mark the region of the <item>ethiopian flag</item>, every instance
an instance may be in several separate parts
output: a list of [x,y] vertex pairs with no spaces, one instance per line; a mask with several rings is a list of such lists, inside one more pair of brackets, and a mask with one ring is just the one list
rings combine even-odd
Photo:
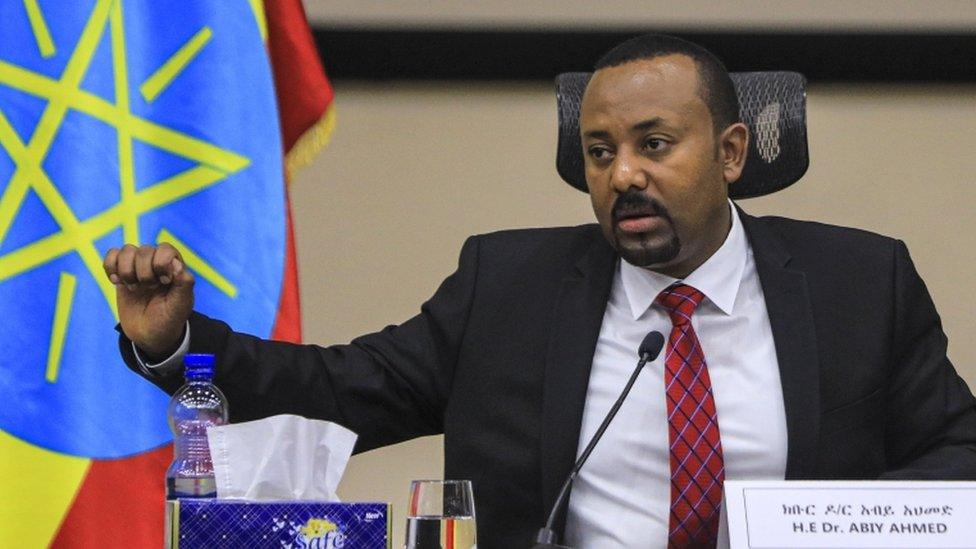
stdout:
[[100,266],[107,249],[127,243],[173,242],[197,277],[196,308],[249,333],[295,341],[300,338],[297,281],[286,184],[288,170],[323,144],[331,127],[332,91],[324,77],[298,0],[142,0],[0,0],[0,317],[5,319],[0,345],[0,547],[158,547],[162,542],[163,474],[172,454],[165,412],[168,396],[124,368],[117,353],[115,295]]

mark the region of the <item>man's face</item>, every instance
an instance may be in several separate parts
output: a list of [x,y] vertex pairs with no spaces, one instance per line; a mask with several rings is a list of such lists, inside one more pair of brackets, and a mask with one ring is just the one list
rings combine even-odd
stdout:
[[580,123],[587,184],[595,214],[607,239],[627,262],[681,278],[693,271],[719,248],[727,235],[731,221],[727,200],[727,185],[740,176],[748,134],[743,124],[734,124],[716,136],[709,109],[699,93],[698,73],[694,60],[684,55],[669,55],[647,60],[638,60],[595,72],[582,99]]

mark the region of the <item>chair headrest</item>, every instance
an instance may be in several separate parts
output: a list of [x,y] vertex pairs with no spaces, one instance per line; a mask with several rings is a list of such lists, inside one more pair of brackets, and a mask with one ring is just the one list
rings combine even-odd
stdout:
[[[750,139],[746,162],[740,179],[729,187],[729,195],[733,198],[747,198],[769,194],[789,186],[803,176],[809,164],[806,127],[806,80],[801,74],[793,72],[744,72],[730,74],[739,98],[741,119],[749,127]],[[582,96],[592,73],[575,72],[561,74],[556,78],[559,130],[557,153],[557,171],[566,182],[583,192],[587,192],[579,127],[579,113]]]

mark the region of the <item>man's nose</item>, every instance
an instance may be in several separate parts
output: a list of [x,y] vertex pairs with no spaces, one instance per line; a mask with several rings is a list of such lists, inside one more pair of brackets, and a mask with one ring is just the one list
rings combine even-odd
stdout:
[[619,151],[614,160],[611,173],[611,183],[616,191],[622,193],[633,187],[635,187],[641,190],[646,189],[648,185],[648,175],[643,166],[639,156],[625,151]]

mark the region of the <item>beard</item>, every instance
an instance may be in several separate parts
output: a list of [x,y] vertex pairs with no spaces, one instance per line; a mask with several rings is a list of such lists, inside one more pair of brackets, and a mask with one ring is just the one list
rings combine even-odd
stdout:
[[669,238],[662,242],[647,235],[619,235],[615,229],[614,236],[614,246],[622,259],[637,267],[649,267],[667,263],[677,257],[681,249],[681,242],[672,230]]
[[[612,245],[623,259],[634,266],[647,267],[667,263],[677,257],[681,249],[681,243],[675,230],[673,222],[665,206],[656,200],[635,189],[629,189],[616,200],[611,212],[612,232]],[[620,219],[636,215],[653,215],[662,219],[666,226],[658,231],[641,233],[630,233],[620,230],[618,223]]]

